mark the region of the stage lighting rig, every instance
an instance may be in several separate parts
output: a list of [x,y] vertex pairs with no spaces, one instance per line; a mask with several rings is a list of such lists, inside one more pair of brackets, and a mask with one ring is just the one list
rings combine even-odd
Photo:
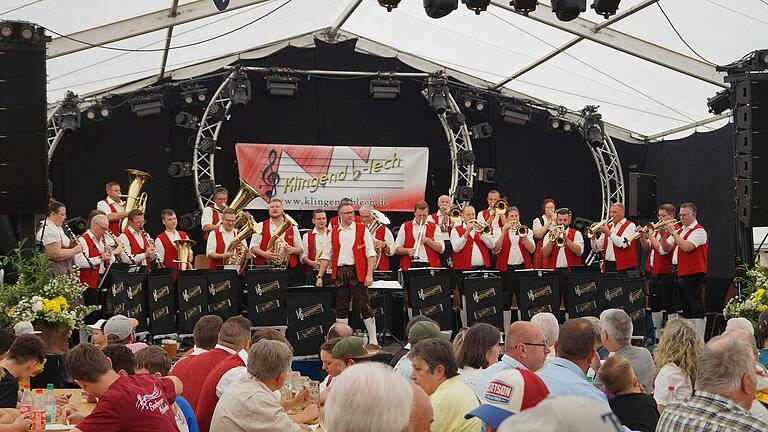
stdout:
[[598,106],[588,105],[581,111],[584,118],[581,132],[588,144],[594,148],[598,148],[602,146],[603,142],[604,125],[602,120],[602,116],[597,111]]
[[283,73],[269,74],[265,77],[266,81],[266,88],[270,96],[281,96],[290,97],[295,95],[298,89],[299,78]]
[[501,103],[501,116],[503,121],[513,124],[520,125],[525,125],[529,122],[531,115],[531,109],[523,104],[515,103]]
[[485,122],[473,126],[469,128],[469,132],[472,139],[481,139],[488,138],[492,136],[492,128],[490,124]]
[[392,11],[392,9],[397,8],[401,0],[378,0],[379,5],[387,9],[388,13]]
[[203,103],[207,101],[208,97],[206,88],[198,85],[192,85],[194,86],[182,87],[181,97],[184,103],[188,105],[192,105],[198,103]]
[[497,173],[495,168],[478,168],[475,173],[478,180],[479,181],[487,183],[495,183],[497,179]]
[[400,87],[401,81],[394,79],[384,79],[378,78],[370,81],[369,86],[369,93],[373,99],[396,99],[400,93]]
[[58,123],[63,132],[68,133],[66,132],[72,133],[79,129],[81,122],[81,112],[78,105],[81,101],[75,93],[71,91],[67,91],[63,101],[56,115],[57,115]]
[[[183,214],[179,216],[178,221],[178,228],[182,230],[188,231],[194,228],[200,224],[201,216],[200,211],[194,211],[192,212]],[[214,186],[212,181],[209,179],[204,179],[206,180],[201,180],[200,185],[201,192],[202,194],[203,184],[206,184],[205,188],[210,188],[211,192],[212,192]]]
[[707,105],[709,109],[709,112],[718,115],[727,110],[731,108],[731,96],[730,89],[724,89],[715,94],[714,96],[707,99]]
[[446,112],[448,105],[448,98],[449,90],[447,84],[447,78],[437,75],[431,75],[426,79],[427,94],[427,98],[430,105],[432,107],[436,114],[441,115]]
[[24,21],[12,21],[0,21],[0,41],[4,42],[41,43],[50,42],[51,38],[44,33],[45,29],[32,23]]
[[553,130],[557,132],[567,133],[571,133],[573,130],[573,124],[567,119],[563,117],[557,116],[551,116],[549,122],[549,127]]
[[423,0],[423,4],[427,15],[432,18],[437,19],[441,18],[447,15],[458,8],[458,0]]
[[591,6],[595,11],[598,15],[603,15],[605,19],[608,19],[611,15],[615,15],[617,11],[619,4],[621,0],[594,0]]
[[192,114],[184,111],[180,111],[175,117],[175,122],[177,126],[184,128],[193,129],[197,129],[199,125],[199,117]]
[[193,171],[191,162],[173,161],[169,166],[167,171],[170,177],[175,178],[187,177],[192,175]]
[[446,116],[446,120],[452,130],[456,130],[461,128],[466,122],[466,116],[459,111],[450,113]]
[[160,113],[164,107],[164,99],[163,94],[154,93],[150,93],[143,96],[137,97],[130,101],[133,111],[137,117],[141,117]]
[[517,13],[520,13],[527,17],[530,12],[535,11],[537,4],[537,0],[512,0],[509,5],[514,8]]
[[217,141],[213,139],[209,138],[202,138],[197,148],[200,152],[207,154],[214,154],[216,150],[221,148],[217,146]]
[[551,0],[551,6],[552,10],[560,21],[568,22],[573,20],[578,17],[580,13],[586,11],[586,0]]
[[486,11],[490,3],[490,0],[461,0],[467,7],[469,9],[475,12],[476,15],[479,15],[481,11]]
[[469,166],[475,163],[476,158],[475,154],[471,151],[467,150],[457,151],[457,161],[460,166]]
[[471,201],[474,195],[473,189],[468,186],[457,186],[454,193],[454,200],[460,202],[467,202]]
[[473,111],[480,112],[484,111],[486,105],[486,101],[481,95],[472,93],[467,93],[462,96],[461,101],[462,108]]
[[251,100],[251,84],[247,73],[239,68],[236,68],[228,86],[228,91],[232,104],[236,107],[243,107]]

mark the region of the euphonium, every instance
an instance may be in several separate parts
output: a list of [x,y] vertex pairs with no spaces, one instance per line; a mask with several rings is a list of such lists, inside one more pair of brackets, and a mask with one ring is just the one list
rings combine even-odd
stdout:
[[371,213],[373,218],[372,222],[368,226],[368,230],[373,236],[379,228],[384,225],[388,225],[390,222],[388,218],[381,212],[375,209],[371,209]]
[[597,235],[599,229],[603,226],[607,224],[612,220],[610,218],[597,222],[593,223],[591,226],[585,229],[585,233],[588,239],[591,239]]
[[638,238],[643,234],[647,234],[651,235],[656,233],[659,229],[668,224],[674,225],[680,222],[676,220],[670,221],[660,221],[656,223],[648,223],[644,226],[635,230],[633,234],[625,240],[625,244],[630,244]]
[[287,268],[289,262],[286,248],[288,245],[280,236],[293,226],[297,226],[297,224],[288,214],[283,214],[284,221],[281,225],[271,237],[268,244],[268,251],[277,254],[277,259],[269,263],[275,268],[279,270]]
[[562,225],[556,225],[555,228],[550,231],[550,241],[554,243],[558,247],[563,247],[565,244],[565,233],[566,227]]
[[[138,209],[145,213],[146,213],[146,206],[147,196],[146,192],[141,192],[144,185],[152,179],[151,175],[142,171],[134,169],[125,170],[129,177],[129,186],[127,194],[122,196],[126,198],[125,208],[124,211],[129,212],[134,209]],[[121,232],[128,228],[128,218],[123,218],[121,225]]]
[[467,221],[467,225],[471,227],[476,231],[487,235],[492,234],[493,230],[491,226],[483,221],[476,219],[472,219]]
[[178,268],[180,271],[184,271],[193,269],[192,258],[193,258],[192,247],[196,245],[196,241],[189,239],[179,239],[174,242],[176,246],[177,250],[178,259],[174,261],[178,264]]
[[245,259],[246,252],[246,248],[243,244],[243,240],[250,238],[254,234],[258,231],[259,227],[251,215],[247,213],[243,213],[245,222],[244,221],[244,226],[230,243],[226,250],[234,252],[233,256],[228,259],[225,264],[228,265],[235,265],[239,266],[239,272],[242,273],[245,269],[248,260]]
[[261,196],[259,192],[240,178],[240,187],[237,193],[231,202],[229,207],[237,211],[237,217],[235,225],[238,230],[244,229],[249,222],[244,216],[244,208],[254,199]]

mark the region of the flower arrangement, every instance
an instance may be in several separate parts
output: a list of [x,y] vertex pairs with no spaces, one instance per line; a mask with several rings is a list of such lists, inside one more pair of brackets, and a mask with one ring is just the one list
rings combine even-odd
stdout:
[[54,276],[52,269],[52,265],[45,253],[23,249],[23,240],[12,255],[0,257],[0,264],[4,268],[17,271],[18,275],[16,283],[6,285],[0,293],[0,306],[3,310],[0,314],[0,325],[9,326],[21,321],[28,321],[50,327],[71,329],[82,324],[83,318],[101,307],[83,305],[82,292],[88,287],[79,281],[79,271],[74,269],[66,275]]
[[737,296],[728,301],[723,311],[724,317],[728,319],[736,317],[742,317],[748,319],[757,330],[758,319],[761,312],[768,309],[768,269],[759,263],[747,270],[744,277],[741,279],[742,289],[741,297]]

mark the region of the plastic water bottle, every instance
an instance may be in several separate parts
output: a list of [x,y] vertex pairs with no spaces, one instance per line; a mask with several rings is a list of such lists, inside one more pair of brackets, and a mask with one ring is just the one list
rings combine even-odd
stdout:
[[46,420],[43,390],[41,389],[36,389],[34,398],[32,406],[32,425],[31,430],[36,432],[40,432],[45,431],[46,427]]
[[54,392],[54,387],[52,383],[47,384],[46,394],[44,400],[46,422],[51,424],[56,422],[56,414],[57,410],[56,399]]
[[19,406],[20,414],[25,414],[31,412],[33,402],[32,393],[30,389],[30,384],[28,383],[24,385],[24,388]]
[[667,405],[677,401],[677,399],[676,390],[674,386],[669,386],[667,390],[668,394]]

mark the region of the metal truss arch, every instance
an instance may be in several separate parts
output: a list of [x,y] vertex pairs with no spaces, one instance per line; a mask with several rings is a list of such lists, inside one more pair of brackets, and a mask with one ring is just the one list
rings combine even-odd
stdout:
[[[601,211],[599,220],[604,220],[609,218],[610,212],[610,206],[615,203],[620,203],[625,206],[625,185],[621,165],[617,151],[609,135],[604,132],[602,144],[598,147],[594,147],[585,142],[593,157],[600,178],[602,199]],[[595,259],[595,252],[591,251],[586,260],[586,264],[591,264]]]
[[469,132],[466,123],[462,123],[458,130],[453,130],[448,121],[448,117],[452,114],[461,112],[459,106],[452,95],[449,90],[447,94],[447,99],[448,103],[445,112],[437,115],[447,139],[449,147],[451,162],[451,179],[448,194],[451,198],[452,204],[463,206],[468,204],[470,200],[464,200],[458,203],[456,193],[458,188],[464,186],[472,189],[474,182],[474,163],[465,165],[459,164],[459,152],[463,151],[472,152],[472,144]]
[[58,113],[62,106],[58,104],[55,109],[51,111],[47,119],[47,138],[48,160],[48,164],[49,164],[56,149],[64,133],[58,122]]

